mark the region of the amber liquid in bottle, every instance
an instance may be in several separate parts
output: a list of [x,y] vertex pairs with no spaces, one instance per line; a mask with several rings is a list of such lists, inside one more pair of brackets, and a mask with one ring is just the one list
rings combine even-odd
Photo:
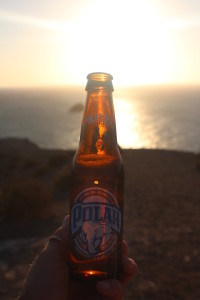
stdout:
[[85,282],[97,281],[108,278],[120,278],[122,267],[122,250],[123,228],[123,201],[124,177],[122,161],[117,142],[115,117],[112,96],[112,76],[106,73],[93,73],[88,75],[88,82],[86,87],[87,93],[86,103],[82,121],[80,140],[79,146],[73,160],[71,189],[70,195],[70,275],[72,279]]

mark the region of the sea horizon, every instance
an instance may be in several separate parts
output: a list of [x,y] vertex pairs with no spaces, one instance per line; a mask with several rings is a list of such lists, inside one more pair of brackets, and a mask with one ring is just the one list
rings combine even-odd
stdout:
[[[199,118],[200,104],[200,85],[166,85],[157,85],[122,87],[116,87],[113,94],[118,136],[118,142],[121,147],[127,149],[155,149],[178,150],[189,152],[200,152],[200,122]],[[10,137],[23,138],[27,138],[42,148],[63,149],[76,149],[79,142],[80,131],[82,115],[82,111],[71,112],[71,108],[76,104],[80,104],[84,105],[86,94],[84,86],[56,86],[50,87],[0,88],[0,138]]]

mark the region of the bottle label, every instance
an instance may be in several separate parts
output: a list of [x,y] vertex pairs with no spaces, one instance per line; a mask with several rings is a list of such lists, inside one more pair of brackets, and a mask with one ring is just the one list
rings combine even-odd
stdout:
[[117,241],[119,235],[121,231],[121,213],[117,201],[113,194],[106,190],[102,188],[95,187],[86,189],[79,193],[75,200],[74,204],[71,211],[71,230],[75,243],[77,251],[83,256],[87,258],[95,257],[99,257],[109,253],[115,245]]
[[108,115],[100,113],[101,114],[90,114],[85,117],[84,124],[87,125],[97,126],[101,125],[112,128],[114,127],[114,123],[111,117]]

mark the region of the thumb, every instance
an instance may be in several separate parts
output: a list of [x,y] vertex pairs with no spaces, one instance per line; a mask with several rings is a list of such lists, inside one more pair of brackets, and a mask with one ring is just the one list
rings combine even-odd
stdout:
[[52,236],[49,238],[49,242],[44,252],[46,257],[50,257],[55,259],[53,260],[63,260],[67,262],[68,261],[69,243],[69,215],[67,215],[64,220],[62,226],[54,232]]
[[53,236],[58,237],[57,241],[58,240],[61,240],[62,242],[67,244],[68,246],[69,244],[69,223],[70,217],[68,214],[64,219],[61,227],[54,232]]

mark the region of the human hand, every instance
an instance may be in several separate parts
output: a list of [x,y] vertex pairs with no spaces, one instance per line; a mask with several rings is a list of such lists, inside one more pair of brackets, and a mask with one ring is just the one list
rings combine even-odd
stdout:
[[127,257],[128,247],[127,243],[123,241],[123,272],[120,281],[113,279],[109,279],[97,282],[97,284],[92,286],[80,284],[75,282],[71,282],[69,278],[69,269],[68,265],[69,259],[69,216],[66,216],[62,225],[54,234],[54,235],[50,240],[47,246],[35,262],[32,267],[21,295],[18,299],[21,300],[64,300],[78,300],[82,299],[87,300],[122,300],[124,287],[136,273],[137,267],[136,263],[132,259]]

